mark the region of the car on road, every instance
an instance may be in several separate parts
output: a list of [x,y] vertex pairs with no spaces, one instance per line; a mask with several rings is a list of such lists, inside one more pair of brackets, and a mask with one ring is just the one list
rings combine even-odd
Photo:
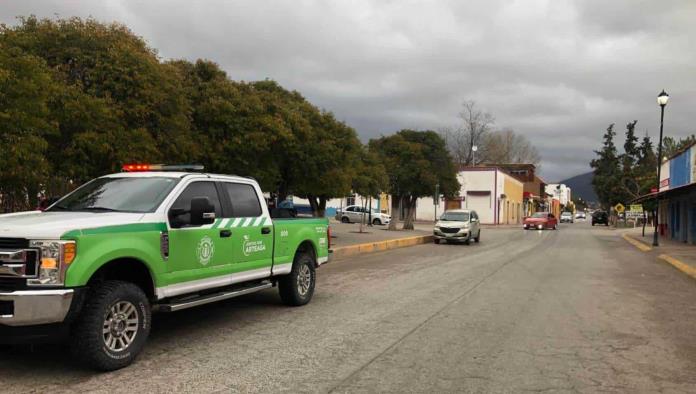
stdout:
[[449,210],[444,212],[436,223],[433,230],[434,242],[438,245],[441,241],[450,242],[462,242],[468,245],[472,239],[476,242],[480,242],[481,233],[480,220],[475,210],[466,210],[458,209],[456,210]]
[[600,210],[593,212],[591,222],[592,226],[596,225],[594,224],[603,224],[606,226],[610,225],[609,224],[609,217],[606,211],[598,211]]
[[335,219],[344,223],[358,223],[362,222],[366,223],[371,219],[373,225],[384,225],[389,224],[391,220],[391,216],[381,212],[377,209],[373,209],[371,216],[368,209],[358,205],[351,205],[342,209],[338,209],[336,214]]
[[577,212],[575,215],[575,219],[578,220],[584,220],[586,219],[586,215],[585,212]]
[[202,166],[160,166],[139,164],[124,166],[124,172],[99,177],[83,185],[44,210],[0,215],[0,342],[12,343],[43,340],[56,335],[66,335],[76,356],[88,366],[105,371],[119,369],[131,363],[144,347],[150,333],[152,312],[173,312],[278,286],[281,300],[287,305],[298,306],[309,303],[314,293],[317,267],[329,260],[330,232],[326,218],[272,219],[258,183],[251,178],[202,173]]
[[540,230],[545,229],[557,229],[558,222],[556,217],[552,213],[546,212],[537,212],[528,217],[526,217],[523,222],[523,229],[536,229]]
[[561,223],[567,222],[570,223],[574,223],[574,218],[572,212],[566,211],[561,213],[560,220]]

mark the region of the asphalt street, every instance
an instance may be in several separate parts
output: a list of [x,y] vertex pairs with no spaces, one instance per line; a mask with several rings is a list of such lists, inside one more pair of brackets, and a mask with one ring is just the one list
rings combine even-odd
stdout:
[[559,231],[525,231],[521,229],[484,229],[480,245],[423,245],[336,261],[319,269],[315,299],[306,307],[292,308],[281,305],[275,289],[195,309],[155,316],[151,341],[134,366],[112,373],[98,374],[75,365],[60,346],[0,349],[0,390],[7,392],[306,392],[696,392],[696,341],[692,331],[696,325],[696,282],[665,264],[659,264],[621,239],[614,230],[582,223],[563,224]]

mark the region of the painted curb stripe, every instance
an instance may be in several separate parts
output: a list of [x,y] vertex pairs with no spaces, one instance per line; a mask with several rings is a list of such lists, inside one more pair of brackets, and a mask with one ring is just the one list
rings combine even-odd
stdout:
[[643,252],[646,252],[652,250],[652,248],[646,244],[631,237],[626,234],[621,235],[625,240],[633,245]]
[[693,267],[675,258],[665,254],[662,254],[657,257],[666,262],[685,274],[695,279],[696,279],[696,268]]

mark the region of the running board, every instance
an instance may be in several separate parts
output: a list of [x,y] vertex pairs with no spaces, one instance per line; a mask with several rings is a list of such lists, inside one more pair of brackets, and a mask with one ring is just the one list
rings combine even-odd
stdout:
[[206,304],[220,301],[240,296],[270,288],[274,285],[269,282],[254,286],[233,290],[228,290],[195,298],[191,298],[178,302],[156,305],[153,309],[160,312],[173,312],[190,308]]

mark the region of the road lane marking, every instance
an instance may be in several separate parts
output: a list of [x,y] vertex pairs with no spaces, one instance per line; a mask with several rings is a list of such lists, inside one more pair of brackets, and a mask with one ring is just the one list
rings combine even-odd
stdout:
[[646,244],[631,237],[626,234],[621,235],[625,240],[633,245],[643,252],[646,252],[652,250],[652,247],[651,247]]

